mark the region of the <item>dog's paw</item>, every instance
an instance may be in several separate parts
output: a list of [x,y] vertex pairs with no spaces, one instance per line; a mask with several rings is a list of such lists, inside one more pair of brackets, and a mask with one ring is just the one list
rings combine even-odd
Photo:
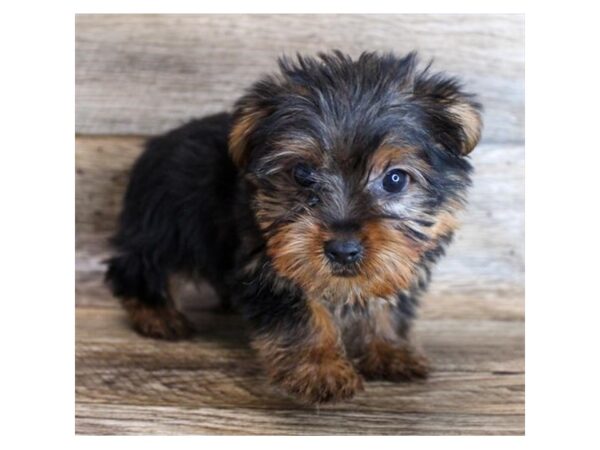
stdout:
[[192,327],[186,318],[173,307],[169,306],[161,307],[151,307],[144,305],[136,300],[125,300],[123,304],[128,313],[130,321],[135,331],[144,336],[160,339],[169,340],[177,340],[189,337],[193,331]]
[[329,361],[311,362],[300,364],[292,371],[280,376],[276,381],[289,393],[304,403],[315,404],[340,401],[350,399],[358,392],[364,390],[362,379],[349,362],[341,358]]
[[409,347],[396,347],[389,345],[378,345],[373,348],[360,359],[358,363],[358,367],[361,373],[368,379],[380,379],[394,381],[407,381],[427,378],[430,371],[430,364],[426,357]]

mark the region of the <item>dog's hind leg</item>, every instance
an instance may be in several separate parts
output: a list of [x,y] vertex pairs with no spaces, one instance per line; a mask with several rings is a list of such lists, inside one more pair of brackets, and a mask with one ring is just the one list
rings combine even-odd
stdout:
[[165,269],[145,255],[131,253],[117,255],[109,260],[106,279],[112,289],[114,295],[120,298],[134,329],[142,335],[161,339],[174,340],[184,338],[190,335],[192,331],[190,324],[185,318],[175,307],[170,291],[168,277]]

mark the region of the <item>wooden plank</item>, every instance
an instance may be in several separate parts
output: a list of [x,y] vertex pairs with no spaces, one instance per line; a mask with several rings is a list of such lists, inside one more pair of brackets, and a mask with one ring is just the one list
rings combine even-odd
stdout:
[[82,435],[524,435],[523,415],[490,415],[445,413],[439,414],[395,413],[385,415],[363,413],[359,410],[342,414],[326,411],[297,411],[281,410],[264,412],[246,408],[230,409],[203,407],[184,409],[169,407],[130,406],[78,403],[76,407],[76,433]]
[[76,132],[82,134],[153,134],[162,132],[190,118],[230,108],[246,87],[263,74],[274,70],[277,56],[299,52],[310,54],[337,48],[354,56],[364,51],[392,51],[402,54],[417,49],[425,62],[435,58],[435,68],[461,77],[470,90],[479,94],[485,107],[484,140],[498,142],[523,142],[524,133],[524,15],[224,15],[80,15],[76,17]]
[[[480,146],[473,154],[473,163],[476,168],[473,187],[469,195],[470,204],[462,220],[463,224],[446,256],[434,272],[434,281],[423,305],[423,317],[468,318],[484,317],[496,319],[522,318],[524,313],[523,301],[524,285],[524,147],[519,145],[490,144]],[[107,239],[114,228],[129,168],[140,152],[143,137],[86,137],[76,139],[76,233],[78,280],[78,304],[99,304],[113,301],[100,284],[102,261],[108,256]]]
[[297,405],[268,383],[248,343],[247,334],[238,316],[199,312],[193,319],[200,332],[193,340],[174,343],[141,338],[127,328],[123,311],[113,308],[80,308],[76,316],[76,431],[82,434],[522,434],[524,425],[524,329],[521,321],[482,321],[446,320],[420,321],[415,333],[436,367],[429,381],[416,383],[368,382],[365,391],[350,402],[313,408]]

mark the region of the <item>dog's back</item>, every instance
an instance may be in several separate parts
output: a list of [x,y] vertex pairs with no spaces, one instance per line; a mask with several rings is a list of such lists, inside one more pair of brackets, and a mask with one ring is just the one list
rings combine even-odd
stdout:
[[174,272],[193,272],[208,279],[222,296],[226,294],[223,278],[232,269],[233,254],[237,241],[233,211],[236,185],[236,170],[227,153],[227,139],[231,117],[225,113],[190,122],[164,135],[149,140],[144,151],[132,169],[117,232],[111,241],[117,251],[110,260],[106,277],[115,295],[124,299],[137,298],[144,304],[158,306],[168,304],[168,274]]

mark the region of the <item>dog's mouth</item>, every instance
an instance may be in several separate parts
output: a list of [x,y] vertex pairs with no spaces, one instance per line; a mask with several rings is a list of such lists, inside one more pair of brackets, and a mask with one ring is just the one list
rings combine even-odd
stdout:
[[330,263],[332,275],[336,277],[350,278],[359,275],[360,269],[358,264],[345,265],[334,263]]

